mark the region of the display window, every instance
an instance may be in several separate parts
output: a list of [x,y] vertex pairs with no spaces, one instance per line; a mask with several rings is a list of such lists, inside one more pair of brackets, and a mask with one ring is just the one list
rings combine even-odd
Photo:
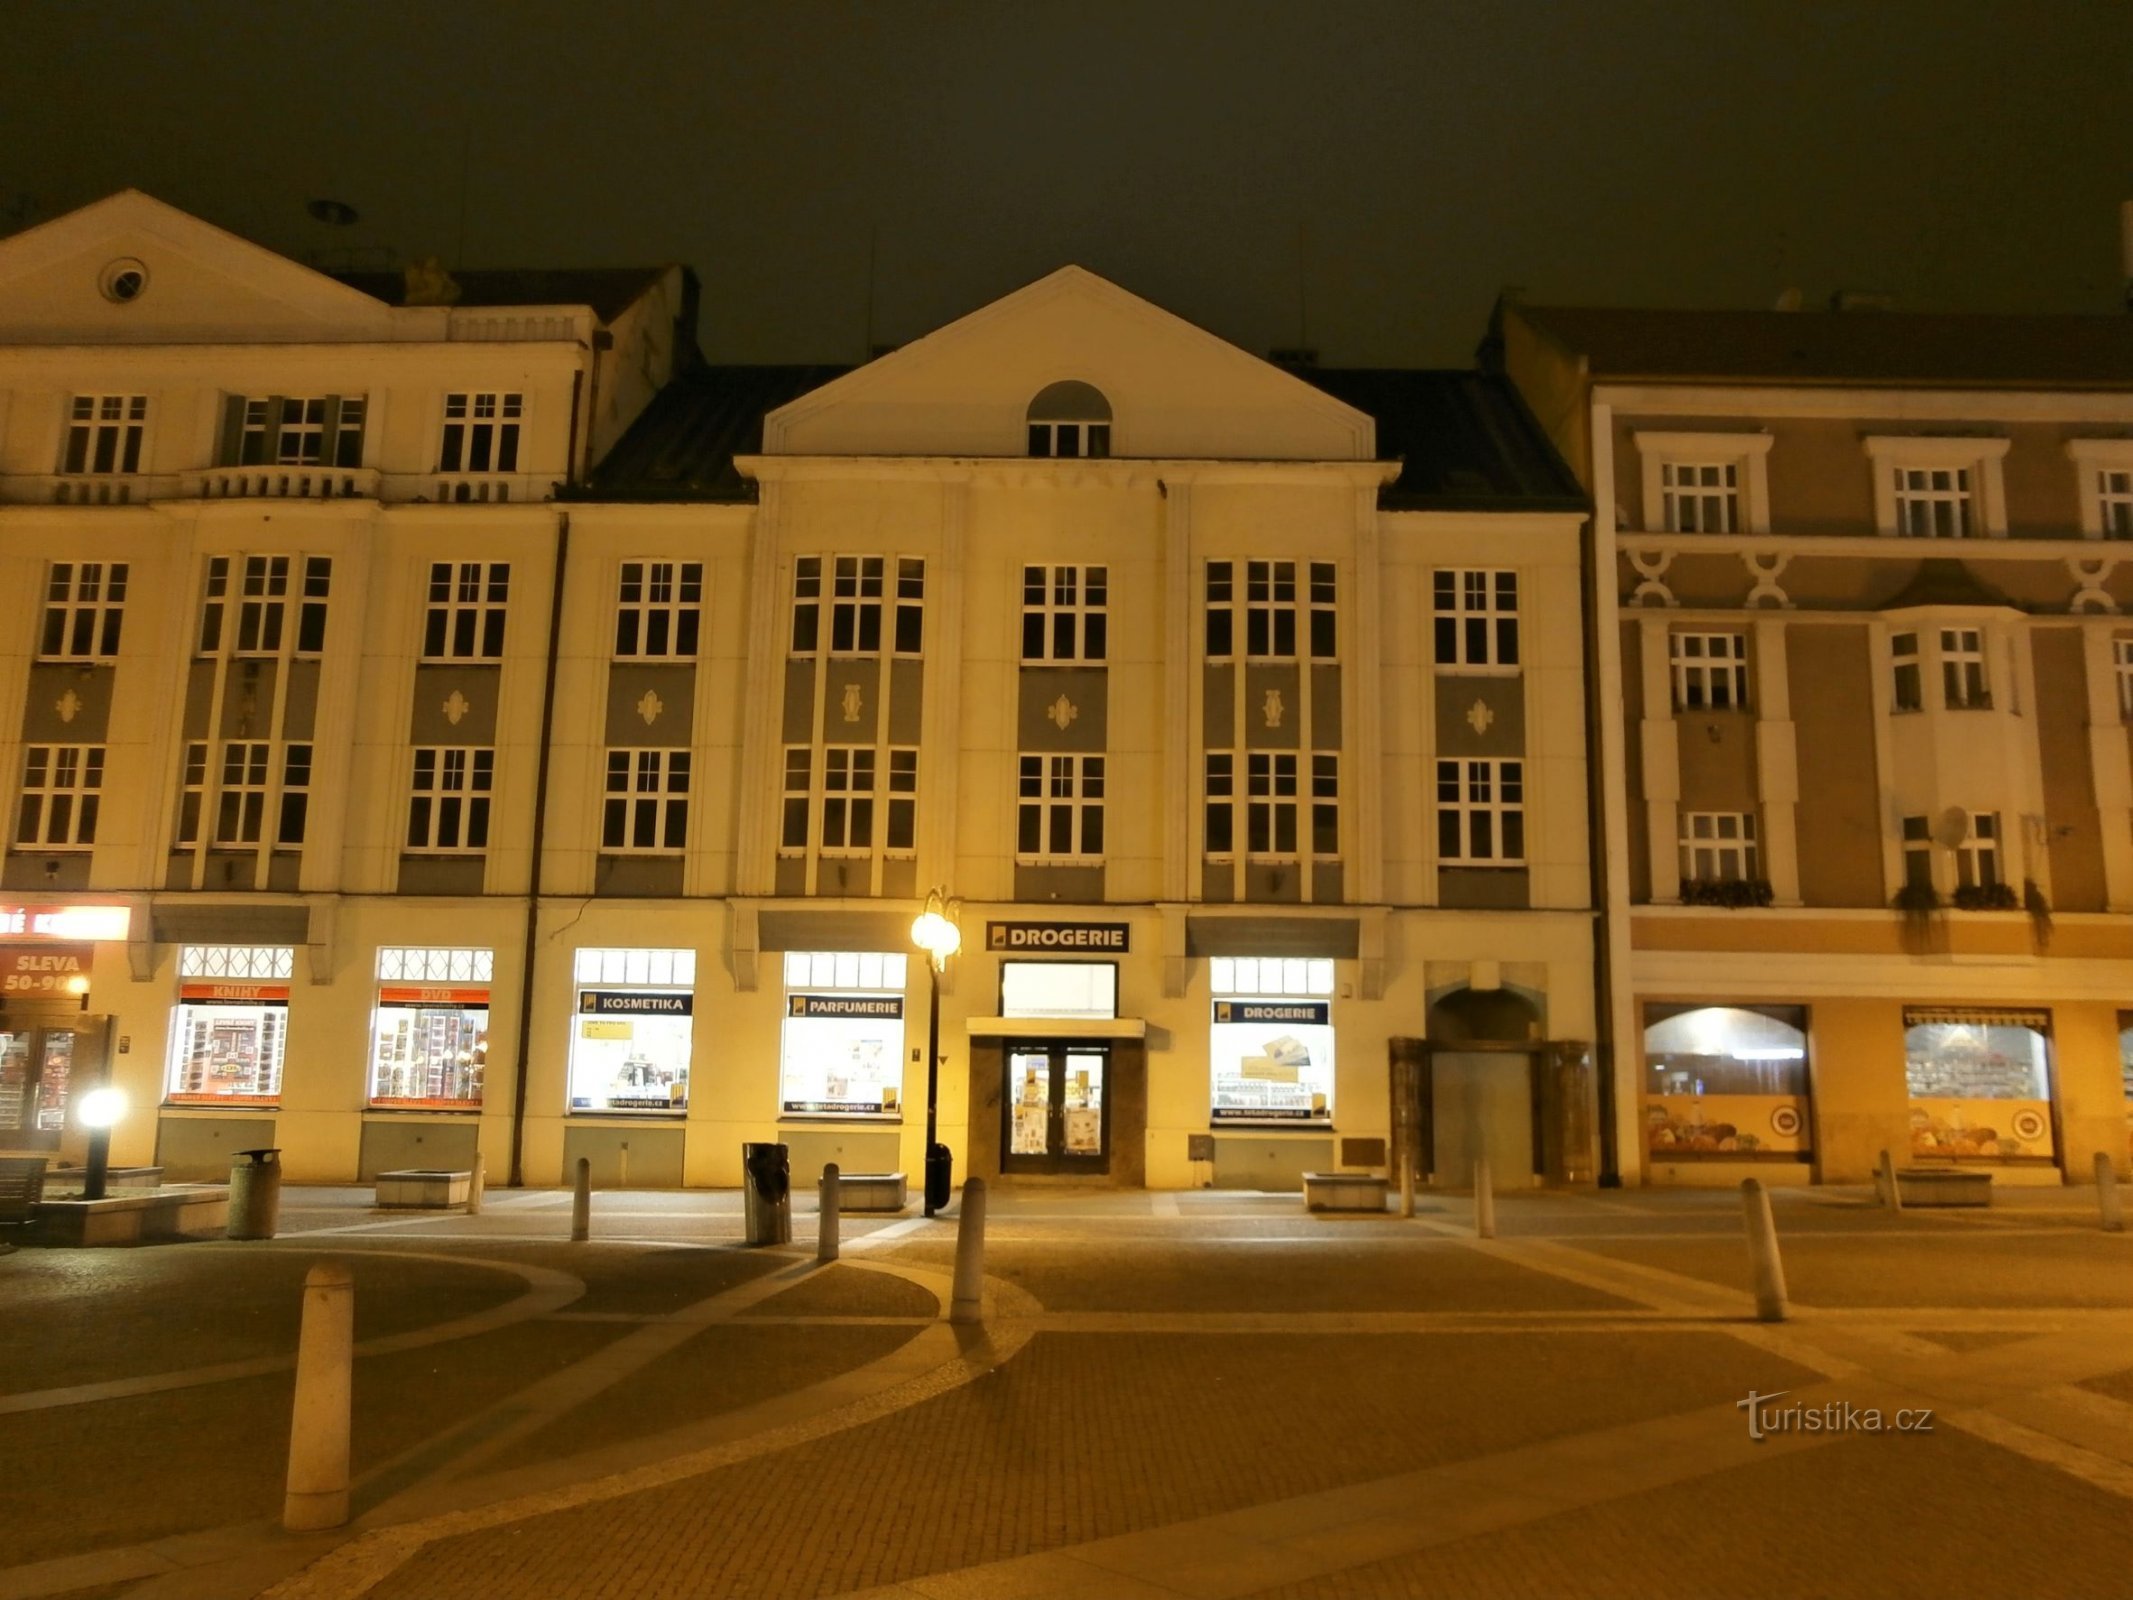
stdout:
[[169,1082],[166,1096],[168,1103],[214,1106],[271,1106],[278,1103],[286,1048],[288,1003],[294,963],[294,947],[222,946],[183,946],[179,954],[180,993],[174,1019]]
[[2133,1013],[2121,1012],[2119,1016],[2122,1083],[2129,1155],[2133,1153]]
[[1002,960],[1000,1015],[1004,1018],[1071,1018],[1112,1019],[1118,1015],[1118,967],[1111,962],[1031,961]]
[[1807,1046],[1807,1012],[1802,1006],[1653,1004],[1645,1007],[1646,1148],[1654,1160],[1770,1158],[1805,1159],[1812,1149]]
[[379,950],[377,1002],[374,1012],[371,1105],[383,1109],[460,1111],[479,1110],[482,1101],[488,1043],[492,950],[385,946]]
[[1334,961],[1322,959],[1215,957],[1209,962],[1213,995],[1210,1046],[1213,1122],[1330,1123],[1333,1114],[1334,1034],[1331,1007],[1334,979]]
[[2048,1161],[2054,1157],[2049,1059],[2049,1015],[2041,1011],[1908,1007],[1904,1013],[1911,1152],[1917,1157],[1958,1161]]
[[788,1116],[885,1118],[900,1116],[907,962],[902,954],[854,952],[787,952],[785,959],[786,1002],[781,1045],[781,1113]]
[[677,1116],[686,1113],[692,1041],[695,954],[694,950],[585,948],[576,951],[573,1031],[568,1071],[568,1104],[571,1112]]

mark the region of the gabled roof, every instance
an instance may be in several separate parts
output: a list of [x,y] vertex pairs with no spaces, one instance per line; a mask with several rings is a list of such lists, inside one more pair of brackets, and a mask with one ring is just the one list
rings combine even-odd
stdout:
[[2133,388],[2133,316],[1948,314],[1871,311],[1652,310],[1514,305],[1503,309],[1587,365],[1594,381],[1827,384],[1921,387]]
[[1589,508],[1589,499],[1508,380],[1490,374],[1459,370],[1299,367],[1295,375],[1375,418],[1378,457],[1402,461],[1401,475],[1380,491],[1380,505],[1388,509],[1462,509],[1580,511]]
[[756,487],[733,468],[734,456],[758,453],[762,448],[765,415],[841,376],[851,368],[831,365],[697,365],[680,373],[663,388],[570,498],[599,501],[753,501]]
[[[663,266],[581,269],[469,269],[450,272],[463,294],[454,304],[462,307],[589,306],[600,321],[608,324],[653,287],[669,269]],[[338,282],[395,307],[406,304],[405,274],[397,271],[331,272]]]

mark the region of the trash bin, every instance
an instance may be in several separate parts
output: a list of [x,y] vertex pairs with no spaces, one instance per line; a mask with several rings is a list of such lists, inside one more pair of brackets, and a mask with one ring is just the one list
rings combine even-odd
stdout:
[[783,1143],[743,1143],[745,1243],[751,1246],[782,1244],[791,1240],[789,1150]]
[[925,1174],[925,1192],[926,1210],[930,1213],[945,1209],[952,1198],[952,1151],[944,1144],[937,1142],[930,1146],[927,1156]]
[[273,1239],[276,1235],[281,1177],[278,1148],[239,1150],[231,1172],[226,1238],[233,1240]]

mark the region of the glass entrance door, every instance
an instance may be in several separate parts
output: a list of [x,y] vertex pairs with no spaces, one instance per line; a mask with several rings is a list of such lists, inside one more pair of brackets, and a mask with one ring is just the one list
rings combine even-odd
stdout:
[[65,1026],[42,1026],[18,1020],[0,1019],[0,1147],[22,1150],[57,1150],[66,1122],[69,1092],[77,1067],[77,1029]]
[[1107,1046],[1061,1041],[1018,1044],[1006,1052],[1005,1118],[1002,1171],[1007,1172],[1103,1174],[1109,1170],[1109,1113],[1106,1084],[1109,1055]]

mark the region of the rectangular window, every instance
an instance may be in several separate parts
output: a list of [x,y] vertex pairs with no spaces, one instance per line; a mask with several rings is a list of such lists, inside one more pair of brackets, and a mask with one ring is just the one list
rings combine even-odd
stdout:
[[918,750],[906,747],[888,750],[888,822],[885,848],[891,853],[908,853],[915,850],[915,820]]
[[683,1116],[687,1111],[693,1030],[694,951],[689,949],[581,948],[576,953],[574,1023],[567,1080],[569,1112]]
[[1644,1007],[1645,1109],[1647,1146],[1653,1160],[1807,1159],[1812,1147],[1807,1050],[1807,1012],[1804,1007],[1760,1004],[1726,1005],[1651,1004]]
[[1939,631],[1941,665],[1945,704],[1951,708],[1989,708],[1991,702],[1986,676],[1986,666],[1981,630],[1968,628],[1944,628]]
[[1210,857],[1229,857],[1235,854],[1235,756],[1230,752],[1207,752],[1206,759],[1204,834],[1204,852]]
[[278,824],[275,841],[280,846],[302,845],[306,833],[313,750],[309,743],[293,743],[284,747]]
[[273,746],[267,741],[238,741],[222,744],[214,843],[218,845],[246,844],[255,845],[261,841],[269,793]]
[[797,656],[813,655],[819,651],[822,595],[822,562],[820,557],[800,557],[795,560],[790,643],[790,653]]
[[66,474],[127,475],[139,472],[148,399],[141,395],[77,395],[72,398],[61,472]]
[[510,473],[517,472],[523,407],[521,394],[501,392],[458,392],[446,394],[438,471],[457,473]]
[[789,852],[804,851],[808,843],[808,821],[812,797],[813,749],[807,746],[788,746],[785,751],[785,773],[782,806],[780,849]]
[[379,950],[370,1101],[373,1105],[403,1109],[476,1110],[483,1099],[493,952],[485,949],[383,947]]
[[1115,1018],[1118,1014],[1118,967],[1116,963],[1045,960],[1002,960],[1000,964],[1000,1016],[1010,1018]]
[[2122,718],[2133,721],[2133,638],[2113,639],[2113,659],[2119,706]]
[[898,562],[898,572],[893,651],[901,655],[919,655],[923,650],[925,563],[921,558],[901,558]]
[[1314,856],[1325,858],[1337,857],[1340,852],[1339,829],[1339,755],[1332,752],[1316,752],[1311,757],[1312,774],[1311,849]]
[[1732,533],[1739,527],[1738,488],[1738,465],[1734,464],[1665,463],[1660,466],[1665,531],[1680,533]]
[[1205,654],[1209,660],[1230,659],[1234,653],[1234,602],[1233,563],[1226,562],[1208,562],[1205,583]]
[[1024,567],[1021,659],[1025,662],[1104,662],[1108,653],[1107,568],[1100,566],[1028,566]]
[[1928,818],[1922,816],[1906,816],[1901,819],[1902,849],[1905,887],[1909,889],[1925,891],[1933,890],[1932,859],[1932,838]]
[[1916,1006],[1903,1008],[1911,1156],[1933,1162],[2052,1161],[2054,1154],[2049,1012]]
[[487,747],[420,747],[415,749],[406,848],[411,852],[472,853],[486,849],[495,752]]
[[612,749],[608,751],[602,822],[602,850],[620,853],[655,853],[679,851],[685,847],[691,760],[690,750]]
[[693,658],[698,650],[704,569],[701,562],[627,561],[620,564],[614,652],[617,658]]
[[1957,848],[1958,888],[1991,889],[2006,883],[2001,868],[1999,815],[1991,812],[1974,812],[1969,815],[1969,834]]
[[272,465],[357,467],[361,466],[366,403],[363,397],[258,397],[232,401],[231,421],[225,432],[220,458],[225,465],[256,466]]
[[315,465],[323,463],[327,401],[323,398],[285,398],[282,403],[275,460],[279,465]]
[[1026,861],[1071,859],[1098,860],[1104,855],[1105,757],[1098,755],[1023,755],[1019,759],[1019,784],[1017,858]]
[[791,951],[784,956],[785,999],[781,1057],[781,1113],[787,1116],[892,1117],[901,1110],[904,996],[908,963],[903,953]]
[[26,748],[15,838],[16,845],[49,850],[86,849],[94,844],[101,792],[105,751],[101,745],[31,745]]
[[1974,520],[1971,497],[1972,472],[1967,468],[1894,466],[1896,531],[1901,536],[1949,538],[1969,536]]
[[1911,631],[1891,634],[1892,690],[1892,710],[1902,712],[1914,712],[1922,709],[1922,678],[1917,635]]
[[1744,882],[1758,877],[1756,853],[1754,816],[1741,813],[1685,812],[1681,813],[1680,872],[1684,882]]
[[124,562],[52,562],[48,567],[38,649],[40,659],[110,659],[118,655],[130,567]]
[[2107,468],[2098,470],[2096,477],[2099,513],[2099,525],[2103,538],[2133,538],[2133,470]]
[[1509,667],[1519,665],[1518,580],[1515,570],[1437,570],[1433,579],[1435,664],[1474,667]]
[[1311,562],[1308,570],[1309,592],[1309,647],[1312,658],[1329,660],[1338,656],[1337,578],[1335,564],[1328,562]]
[[1672,633],[1669,640],[1674,693],[1677,710],[1743,709],[1747,702],[1746,636],[1736,633]]
[[1212,957],[1209,961],[1212,1007],[1210,1035],[1211,1119],[1217,1124],[1323,1122],[1332,1115],[1335,1031],[1330,1017],[1336,965],[1328,959]]
[[[841,656],[882,654],[886,619],[890,652],[902,655],[921,655],[924,644],[925,561],[918,558],[894,558],[895,593],[886,593],[892,558],[877,556],[828,557],[829,598],[828,652]],[[795,558],[790,654],[808,655],[821,653],[824,557]]]
[[1109,453],[1111,423],[1105,422],[1072,421],[1030,421],[1027,427],[1028,455],[1041,458],[1107,458]]
[[1244,562],[1244,591],[1240,608],[1236,591],[1236,563],[1221,560],[1207,564],[1205,581],[1206,653],[1210,659],[1234,658],[1241,623],[1245,655],[1252,660],[1294,661],[1307,652],[1311,659],[1334,659],[1338,648],[1337,570],[1334,563],[1257,560]]
[[1297,654],[1296,563],[1289,561],[1251,561],[1246,563],[1246,651],[1248,659],[1293,659]]
[[[235,656],[275,656],[282,652],[289,611],[294,558],[283,556],[245,556],[238,569],[234,637],[227,640]],[[323,652],[331,574],[331,558],[313,556],[302,559],[294,648],[297,655],[314,655]],[[225,625],[231,603],[233,557],[209,557],[204,581],[197,646],[200,654],[218,654],[226,642]]]
[[352,469],[362,466],[364,432],[368,402],[362,397],[345,397],[341,400],[337,426],[332,435],[332,465]]
[[508,562],[434,562],[430,565],[422,651],[425,661],[467,660],[498,661],[503,655],[510,570]]
[[1247,752],[1247,853],[1254,858],[1293,859],[1298,852],[1298,758],[1295,754],[1272,752]]
[[825,767],[820,846],[826,852],[852,853],[869,851],[873,846],[876,775],[876,751],[871,747],[831,746],[824,749]]
[[1523,761],[1514,759],[1441,759],[1437,760],[1438,856],[1445,865],[1516,866],[1524,863]]
[[885,560],[881,557],[836,557],[832,568],[831,650],[835,655],[876,654],[881,650]]
[[286,1047],[288,995],[294,967],[294,947],[228,946],[181,946],[179,956],[180,997],[174,1021],[167,1097],[171,1102],[213,1105],[271,1105],[278,1099]]

